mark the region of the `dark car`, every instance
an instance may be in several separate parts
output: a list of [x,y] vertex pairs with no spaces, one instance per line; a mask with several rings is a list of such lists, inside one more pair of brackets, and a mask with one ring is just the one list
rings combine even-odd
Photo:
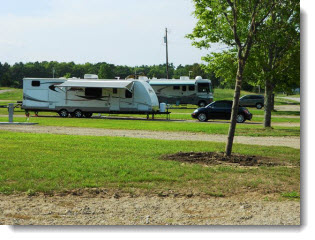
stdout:
[[[231,116],[232,104],[234,102],[227,100],[223,100],[221,101],[216,101],[204,107],[196,109],[192,114],[192,117],[197,119],[202,122],[204,122],[208,120],[209,119],[224,119],[229,120]],[[237,117],[237,122],[240,123],[244,122],[247,120],[251,120],[252,118],[252,114],[245,107],[241,106],[239,106]]]
[[241,96],[239,104],[245,107],[256,107],[257,109],[261,109],[264,105],[264,96],[262,95],[246,95],[242,97]]

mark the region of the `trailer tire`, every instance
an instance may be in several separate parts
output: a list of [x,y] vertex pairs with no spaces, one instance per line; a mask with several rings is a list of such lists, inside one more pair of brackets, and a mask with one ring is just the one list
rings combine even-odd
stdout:
[[69,113],[66,109],[61,109],[58,113],[60,117],[64,117],[62,118],[68,117]]
[[87,112],[85,112],[84,115],[85,118],[89,118],[92,117],[93,113]]
[[73,112],[74,117],[78,118],[82,118],[83,116],[83,112],[80,110],[78,109]]

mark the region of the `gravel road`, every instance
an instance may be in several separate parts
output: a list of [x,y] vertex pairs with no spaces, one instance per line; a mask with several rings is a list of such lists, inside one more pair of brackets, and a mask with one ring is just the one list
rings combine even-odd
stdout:
[[0,90],[0,94],[7,92],[14,91],[10,89],[6,89],[4,90]]
[[300,97],[280,97],[280,98],[294,101],[299,102],[300,102]]
[[[33,125],[29,126],[7,125],[0,125],[0,130],[4,130],[18,132],[43,133],[55,134],[74,135],[106,136],[118,136],[122,137],[145,138],[155,139],[172,140],[199,141],[226,142],[227,135],[213,135],[200,133],[184,132],[173,132],[157,131],[135,130],[124,130],[110,129],[88,128],[68,127],[46,126]],[[239,136],[235,136],[234,143],[238,143],[255,145],[276,146],[285,146],[300,149],[300,137],[257,137]]]
[[44,196],[44,195],[29,197],[24,194],[18,195],[14,194],[12,195],[0,195],[0,224],[13,225],[300,225],[300,203],[295,201],[285,201],[279,202],[255,200],[252,201],[229,198],[220,198],[195,196],[191,197],[182,197],[137,196],[137,197],[113,195],[79,196],[68,195],[64,196]]

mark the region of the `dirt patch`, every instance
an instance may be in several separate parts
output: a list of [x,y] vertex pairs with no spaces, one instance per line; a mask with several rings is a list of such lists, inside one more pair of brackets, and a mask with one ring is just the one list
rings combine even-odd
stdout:
[[230,156],[224,156],[224,153],[210,152],[179,152],[179,153],[168,155],[163,156],[162,159],[169,160],[184,162],[192,163],[196,163],[206,165],[227,165],[250,166],[272,166],[285,165],[278,160],[265,157],[257,156],[250,156],[246,155],[234,154]]
[[86,196],[83,191],[83,195],[70,194],[63,196],[50,196],[44,195],[28,196],[25,194],[0,195],[0,225],[4,224],[9,225],[300,225],[300,202],[296,201],[265,201],[254,199],[250,196],[245,196],[244,199],[208,197],[195,196],[191,197],[187,196],[165,196],[167,197],[141,195],[136,197],[111,195],[101,193],[96,196]]

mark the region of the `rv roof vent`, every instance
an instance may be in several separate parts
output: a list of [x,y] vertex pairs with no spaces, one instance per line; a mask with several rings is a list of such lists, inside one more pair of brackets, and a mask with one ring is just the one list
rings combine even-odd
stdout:
[[180,76],[180,80],[189,80],[189,76]]
[[195,80],[202,80],[202,77],[200,76],[196,76]]
[[98,79],[98,75],[94,74],[85,74],[84,77],[84,79]]

